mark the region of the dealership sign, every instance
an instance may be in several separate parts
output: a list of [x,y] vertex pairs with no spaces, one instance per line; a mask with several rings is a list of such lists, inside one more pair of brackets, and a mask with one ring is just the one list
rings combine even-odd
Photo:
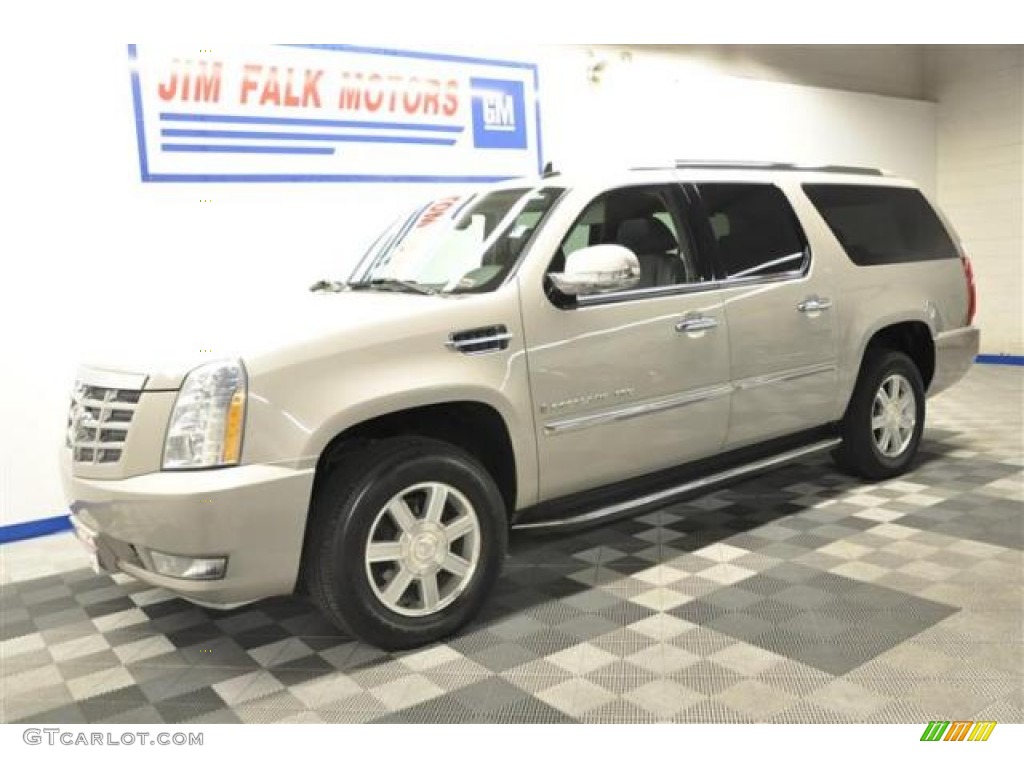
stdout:
[[195,49],[129,45],[134,109],[142,181],[343,182],[483,182],[538,174],[542,163],[536,65],[452,55],[342,45],[260,46]]

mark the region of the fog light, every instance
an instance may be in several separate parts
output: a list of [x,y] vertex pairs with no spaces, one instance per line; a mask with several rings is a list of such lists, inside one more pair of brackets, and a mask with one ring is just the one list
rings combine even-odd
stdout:
[[167,554],[149,550],[149,554],[154,571],[162,575],[177,578],[195,580],[214,580],[223,578],[226,570],[227,557],[203,558],[197,558]]

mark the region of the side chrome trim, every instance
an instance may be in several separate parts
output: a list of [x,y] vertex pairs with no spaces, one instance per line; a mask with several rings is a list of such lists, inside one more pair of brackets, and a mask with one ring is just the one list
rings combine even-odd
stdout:
[[734,385],[736,389],[744,390],[772,384],[795,380],[825,373],[838,371],[837,365],[833,363],[824,363],[786,371],[738,380]]
[[556,434],[588,428],[614,422],[626,420],[685,406],[723,396],[729,395],[733,389],[731,385],[719,385],[695,390],[650,402],[626,406],[588,415],[561,419],[549,422],[544,425],[545,434]]
[[768,275],[754,275],[710,280],[703,282],[687,283],[670,286],[663,286],[578,296],[574,305],[564,309],[580,309],[638,300],[671,297],[737,288],[756,287],[799,280],[808,276],[810,270],[811,258],[809,247],[806,252],[807,256],[799,269]]
[[833,363],[823,363],[773,374],[744,379],[732,384],[719,385],[690,391],[649,402],[625,406],[597,413],[555,420],[544,424],[544,432],[549,435],[584,429],[643,416],[685,406],[730,394],[735,390],[746,390],[762,386],[785,382],[836,371],[838,366]]
[[833,448],[841,443],[840,438],[832,438],[714,474],[627,501],[605,507],[566,519],[522,524],[513,526],[514,530],[540,530],[592,523],[622,517],[654,504],[666,503],[679,496],[710,486],[725,482],[780,465]]
[[576,308],[583,308],[640,299],[653,298],[660,298],[691,294],[720,288],[722,284],[718,281],[710,280],[705,282],[685,283],[668,286],[659,286],[618,291],[608,293],[592,294],[576,297]]

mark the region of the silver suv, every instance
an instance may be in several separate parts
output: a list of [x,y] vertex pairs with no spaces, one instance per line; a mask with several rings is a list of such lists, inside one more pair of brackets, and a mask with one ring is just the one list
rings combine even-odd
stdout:
[[[477,613],[500,573],[510,529],[583,525],[647,510],[707,486],[829,449],[840,467],[867,479],[887,478],[908,470],[925,426],[925,400],[964,376],[978,350],[972,271],[948,225],[915,186],[871,169],[744,164],[681,163],[596,178],[547,175],[439,198],[399,219],[373,243],[348,281],[319,283],[288,314],[266,319],[273,340],[149,369],[117,360],[92,360],[75,385],[63,459],[64,481],[75,527],[100,568],[122,571],[206,606],[225,608],[275,595],[305,592],[340,627],[374,644],[398,650],[450,635]],[[200,350],[205,339],[182,339]]]

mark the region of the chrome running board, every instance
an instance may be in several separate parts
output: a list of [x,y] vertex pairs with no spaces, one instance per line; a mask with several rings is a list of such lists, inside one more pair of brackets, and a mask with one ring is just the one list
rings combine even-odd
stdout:
[[840,438],[831,438],[716,473],[659,491],[568,518],[513,525],[513,530],[538,530],[591,524],[637,513],[644,507],[666,503],[677,497],[711,486],[726,482],[833,448],[842,443]]

